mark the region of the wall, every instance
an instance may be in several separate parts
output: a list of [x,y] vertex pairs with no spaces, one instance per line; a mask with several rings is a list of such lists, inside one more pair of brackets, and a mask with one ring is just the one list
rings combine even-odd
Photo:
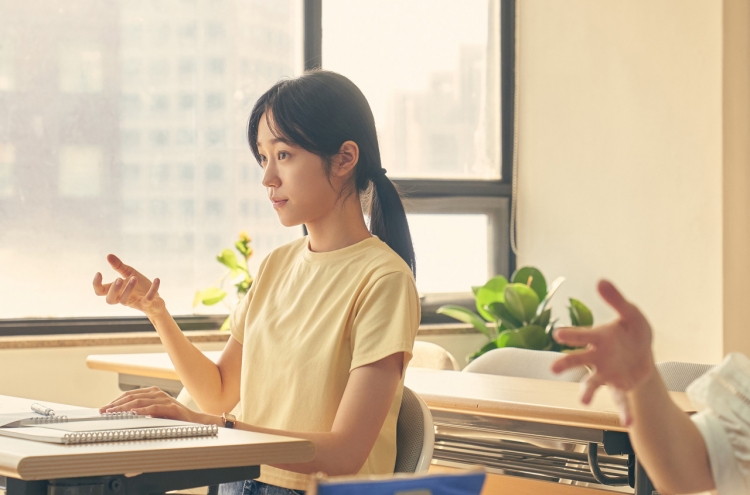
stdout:
[[595,282],[603,276],[611,279],[646,312],[655,330],[656,359],[715,363],[723,356],[723,259],[722,2],[705,0],[522,0],[518,1],[519,180],[518,229],[519,264],[536,265],[552,278],[563,274],[568,280],[556,297],[558,314],[566,314],[564,307],[568,296],[578,297],[591,306],[598,321],[608,320],[613,314],[595,294]]
[[[104,405],[121,393],[115,373],[93,370],[86,367],[86,356],[93,354],[107,354],[164,352],[162,345],[75,347],[20,349],[0,349],[0,395],[6,395],[88,407],[96,407]],[[225,345],[221,343],[206,343],[197,345],[202,350],[221,350]]]

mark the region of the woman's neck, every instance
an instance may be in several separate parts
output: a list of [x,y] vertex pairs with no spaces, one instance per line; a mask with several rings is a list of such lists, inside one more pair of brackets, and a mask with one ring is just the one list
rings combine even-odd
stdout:
[[366,226],[358,194],[351,194],[337,204],[326,216],[307,223],[306,227],[308,231],[309,249],[314,252],[329,252],[351,246],[372,236]]

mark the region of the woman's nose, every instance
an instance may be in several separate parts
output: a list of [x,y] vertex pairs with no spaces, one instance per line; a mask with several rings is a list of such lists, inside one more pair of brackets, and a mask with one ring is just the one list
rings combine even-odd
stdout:
[[266,187],[274,187],[278,186],[278,176],[275,170],[275,163],[274,165],[270,159],[263,170],[262,185]]

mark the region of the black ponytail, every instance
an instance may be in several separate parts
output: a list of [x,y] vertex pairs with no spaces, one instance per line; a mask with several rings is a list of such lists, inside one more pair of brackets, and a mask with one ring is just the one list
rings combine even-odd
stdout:
[[248,140],[256,160],[261,161],[257,145],[258,126],[262,116],[272,114],[274,118],[268,122],[274,135],[286,139],[323,159],[326,172],[330,174],[332,159],[339,151],[342,144],[347,141],[354,141],[359,146],[359,160],[355,168],[353,185],[357,192],[369,197],[370,232],[388,244],[407,264],[416,277],[416,266],[413,245],[407,220],[400,194],[382,166],[374,118],[368,102],[357,86],[344,76],[330,71],[314,70],[294,79],[280,81],[259,98],[251,112],[248,124]]

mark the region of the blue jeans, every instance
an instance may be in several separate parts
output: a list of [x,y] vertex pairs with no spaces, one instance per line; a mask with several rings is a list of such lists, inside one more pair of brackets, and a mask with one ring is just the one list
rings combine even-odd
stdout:
[[263,483],[255,480],[246,480],[237,482],[222,484],[219,488],[219,495],[304,495],[304,491],[293,490]]

